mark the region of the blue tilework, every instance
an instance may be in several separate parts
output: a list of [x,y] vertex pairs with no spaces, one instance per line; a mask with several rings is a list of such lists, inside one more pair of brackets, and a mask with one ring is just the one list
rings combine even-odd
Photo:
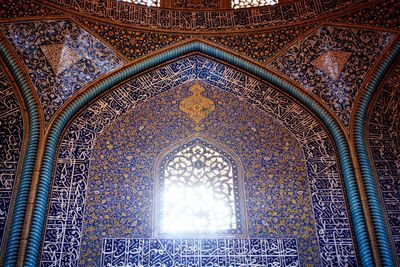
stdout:
[[398,263],[400,264],[400,170],[400,63],[396,66],[386,79],[382,85],[382,89],[376,102],[369,121],[369,143],[375,168],[381,194],[383,200],[390,232],[394,245]]
[[[50,120],[55,113],[73,94],[77,92],[87,84],[104,74],[124,64],[124,60],[116,55],[114,51],[76,25],[68,21],[57,20],[53,21],[49,21],[33,22],[25,22],[2,25],[0,29],[5,35],[19,56],[26,68],[38,95],[43,109],[46,122]],[[64,56],[57,65],[57,54],[61,49],[65,49]],[[59,47],[48,48],[53,45],[59,45]],[[54,69],[58,67],[60,70]]]
[[22,116],[19,104],[11,84],[2,68],[0,68],[0,243],[3,247],[3,240],[9,213],[10,203],[13,195],[13,191],[18,164],[20,156],[23,137],[23,123]]
[[[348,126],[354,102],[360,89],[369,71],[377,60],[383,53],[385,49],[394,39],[394,34],[392,33],[358,29],[344,28],[333,26],[325,26],[320,28],[292,46],[285,52],[269,64],[269,66],[279,71],[291,79],[301,84],[303,88],[312,93],[319,98],[336,113],[346,127]],[[343,52],[348,53],[349,59],[336,59],[329,56],[322,61],[322,65],[332,73],[338,72],[337,79],[334,74],[329,75],[324,67],[313,63],[327,52]],[[343,64],[343,69],[339,68],[341,63]]]
[[209,240],[201,239],[191,239],[187,240],[177,239],[119,239],[106,239],[102,240],[102,253],[100,266],[105,266],[109,267],[118,266],[194,266],[198,267],[205,266],[238,266],[255,267],[270,266],[293,267],[300,266],[297,243],[296,239],[213,239]]
[[[134,107],[140,102],[176,86],[195,80],[204,82],[231,93],[265,111],[271,116],[280,121],[296,138],[303,148],[316,225],[316,229],[320,250],[321,264],[329,266],[357,266],[347,212],[333,146],[323,127],[302,108],[274,89],[250,77],[218,63],[199,56],[193,56],[170,64],[135,79],[115,90],[94,103],[77,118],[68,129],[61,144],[56,175],[50,202],[50,210],[46,226],[41,265],[45,266],[52,261],[64,266],[69,260],[73,266],[77,265],[82,233],[82,212],[84,208],[90,158],[97,136],[121,114]],[[68,246],[69,250],[65,252],[63,246]]]
[[[192,83],[186,83],[153,97],[142,103],[128,113],[118,117],[98,138],[92,152],[86,198],[85,215],[82,241],[81,254],[86,256],[80,260],[83,266],[99,258],[98,253],[101,249],[100,239],[104,237],[152,237],[152,219],[153,213],[154,199],[161,197],[154,194],[154,169],[155,159],[165,150],[179,142],[200,134],[205,136],[214,143],[221,144],[238,156],[243,164],[243,183],[248,225],[248,236],[253,237],[295,237],[299,240],[300,257],[304,263],[318,265],[319,261],[316,229],[312,209],[311,198],[303,152],[301,146],[288,130],[260,110],[230,94],[203,84],[206,89],[204,96],[215,103],[215,109],[200,124],[201,130],[195,130],[196,124],[184,113],[178,109],[181,101],[191,95],[189,88]],[[231,236],[240,233],[230,232]],[[222,232],[215,235],[221,236]]]

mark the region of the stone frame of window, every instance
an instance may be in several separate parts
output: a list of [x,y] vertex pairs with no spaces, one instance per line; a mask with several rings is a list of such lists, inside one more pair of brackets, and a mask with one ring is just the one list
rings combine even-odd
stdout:
[[[181,238],[243,238],[249,238],[248,233],[248,224],[246,208],[244,180],[245,175],[245,171],[241,160],[233,151],[222,144],[203,135],[197,134],[198,135],[191,136],[172,144],[162,151],[156,158],[154,162],[154,180],[153,201],[152,224],[153,229],[152,234],[152,238],[168,238],[172,239]],[[230,230],[224,232],[210,233],[182,233],[170,234],[161,232],[161,223],[160,219],[161,213],[161,194],[160,190],[161,166],[167,163],[165,160],[168,155],[172,154],[174,150],[179,149],[180,152],[185,145],[197,139],[203,141],[214,149],[222,151],[224,155],[228,155],[231,161],[237,168],[237,175],[233,175],[233,182],[237,185],[237,189],[234,194],[235,201],[235,207],[237,211],[235,214],[237,225],[236,233],[229,232]]]

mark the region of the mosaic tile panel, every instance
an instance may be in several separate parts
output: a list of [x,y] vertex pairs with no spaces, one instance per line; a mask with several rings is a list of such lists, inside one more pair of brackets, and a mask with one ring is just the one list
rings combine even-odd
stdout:
[[2,68],[0,68],[0,243],[2,248],[3,243],[3,239],[7,222],[11,200],[13,195],[13,190],[20,156],[23,137],[23,123],[22,116],[18,101],[11,84]]
[[80,22],[103,38],[106,41],[113,46],[128,58],[132,60],[136,58],[158,50],[164,47],[173,45],[174,44],[185,39],[190,38],[190,36],[174,34],[150,32],[145,32],[137,30],[128,29],[112,25],[96,22],[81,18],[77,18]]
[[397,257],[398,264],[400,264],[400,177],[400,64],[397,64],[395,68],[383,84],[383,91],[380,93],[371,115],[369,122],[369,143],[375,168],[381,194],[383,199],[391,236],[396,250],[395,253]]
[[9,0],[5,0],[0,2],[0,17],[3,18],[29,17],[34,16],[42,16],[59,15],[63,14],[61,12],[51,9],[32,1],[28,0],[21,1]]
[[2,30],[24,64],[26,68],[38,95],[43,109],[46,122],[50,120],[55,113],[73,94],[77,92],[87,84],[104,74],[124,64],[124,60],[117,56],[113,51],[98,40],[90,35],[82,29],[68,21],[57,21],[28,22],[3,25]]
[[340,17],[334,19],[333,21],[338,22],[342,22],[350,24],[364,25],[380,27],[391,29],[400,29],[400,0],[387,0],[385,1],[379,1],[374,5],[360,10],[356,12],[350,13]]
[[298,255],[297,243],[295,239],[214,239],[210,240],[198,239],[185,240],[173,239],[103,239],[102,249],[101,266],[113,267],[120,266],[196,266],[238,266],[255,267],[270,266],[293,267],[300,266]]
[[294,45],[272,62],[269,66],[279,71],[291,79],[299,83],[304,88],[315,95],[328,105],[337,115],[346,126],[348,126],[352,110],[353,104],[362,85],[370,69],[394,38],[393,33],[325,26],[319,29]]
[[[317,238],[314,215],[312,211],[312,199],[306,172],[306,164],[301,146],[288,130],[267,116],[264,112],[245,101],[240,101],[237,97],[202,83],[199,84],[206,89],[202,96],[215,104],[215,109],[211,112],[198,124],[180,108],[182,102],[191,96],[192,83],[185,83],[153,97],[142,103],[123,116],[119,116],[98,138],[92,151],[87,188],[84,225],[82,235],[81,255],[85,255],[80,262],[82,267],[90,264],[100,257],[101,244],[100,239],[104,237],[151,237],[156,233],[165,238],[171,236],[161,232],[154,233],[152,221],[161,217],[153,215],[154,200],[160,197],[154,194],[155,180],[155,171],[153,167],[158,156],[176,143],[194,137],[204,136],[214,144],[220,144],[240,158],[244,167],[243,178],[244,197],[247,208],[248,236],[253,237],[292,237],[297,239],[300,252],[300,259],[304,264],[319,265]],[[219,231],[214,236],[243,236],[247,233],[239,228],[237,230]],[[191,237],[210,237],[205,232],[196,234],[191,233]],[[238,199],[235,206],[241,206]],[[160,182],[157,187],[163,188]],[[187,236],[181,233],[180,238]]]
[[321,265],[328,266],[357,266],[349,219],[343,194],[343,190],[333,146],[324,128],[299,106],[272,88],[227,66],[199,56],[194,56],[182,59],[141,76],[120,87],[91,105],[71,124],[62,140],[51,197],[42,250],[41,266],[48,266],[54,264],[62,265],[68,263],[75,267],[78,263],[81,244],[83,212],[86,201],[86,190],[88,186],[88,170],[93,149],[98,135],[120,115],[137,106],[137,104],[179,85],[183,85],[194,80],[198,80],[233,94],[263,110],[283,124],[297,139],[301,144],[305,159],[307,174],[312,199],[313,211],[315,218]]

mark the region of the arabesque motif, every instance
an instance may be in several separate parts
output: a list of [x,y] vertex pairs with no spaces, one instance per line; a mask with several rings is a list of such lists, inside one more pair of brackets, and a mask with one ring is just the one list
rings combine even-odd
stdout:
[[205,90],[201,85],[197,83],[190,88],[190,91],[194,94],[182,100],[179,106],[179,109],[188,115],[196,124],[198,128],[198,126],[202,120],[206,118],[208,114],[215,110],[215,105],[213,101],[207,98],[202,95]]
[[[389,32],[383,32],[361,29],[355,29],[333,26],[323,26],[292,46],[285,52],[272,61],[269,66],[277,70],[299,84],[306,90],[312,93],[320,99],[336,113],[346,127],[349,125],[354,102],[359,92],[362,87],[368,72],[373,66],[376,61],[384,52],[394,39],[394,34]],[[333,69],[334,64],[337,66]]]

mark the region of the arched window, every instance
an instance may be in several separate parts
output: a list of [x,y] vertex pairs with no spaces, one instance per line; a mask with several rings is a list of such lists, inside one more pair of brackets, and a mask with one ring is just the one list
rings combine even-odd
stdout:
[[244,210],[240,162],[224,149],[201,138],[197,137],[171,148],[159,158],[156,167],[156,187],[154,226],[155,224],[155,237],[174,237],[225,236],[243,236],[245,232]]
[[269,5],[273,5],[277,4],[279,0],[229,0],[207,1],[200,1],[196,0],[186,1],[162,0],[116,0],[118,1],[127,2],[136,4],[141,5],[146,5],[150,7],[167,7],[190,8],[226,8],[230,7],[235,9],[240,8],[259,7]]
[[274,5],[278,3],[278,0],[232,0],[232,4],[231,6],[236,9],[239,8],[243,8],[258,7],[270,5]]

